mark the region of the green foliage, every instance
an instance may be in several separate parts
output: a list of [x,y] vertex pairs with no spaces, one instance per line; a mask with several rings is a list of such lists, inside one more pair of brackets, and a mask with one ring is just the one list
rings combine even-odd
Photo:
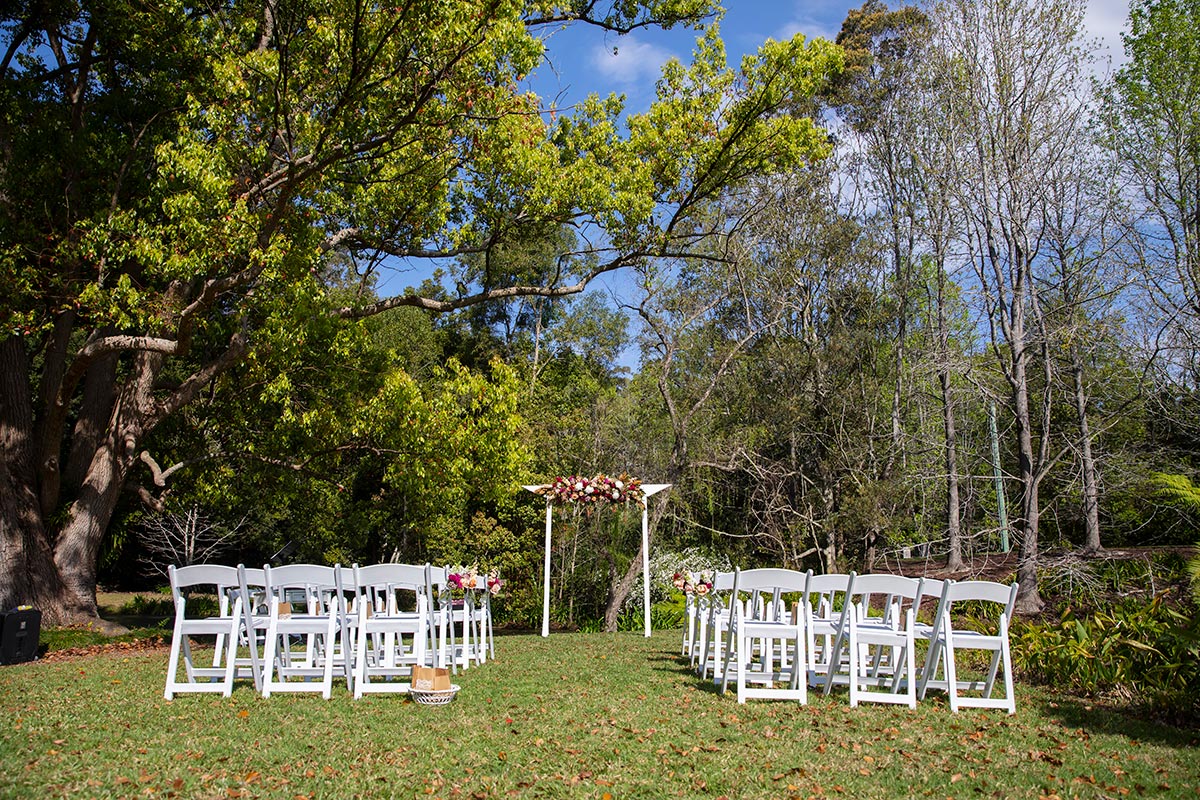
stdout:
[[1161,594],[1149,600],[1138,599],[1080,614],[1069,608],[1057,624],[1016,619],[1011,630],[1015,666],[1032,679],[1085,694],[1122,693],[1193,716],[1200,712],[1196,699],[1200,694],[1200,621],[1193,615],[1184,615],[1165,604]]
[[[168,617],[174,615],[174,605],[173,598],[169,596],[148,597],[142,594],[137,594],[128,601],[122,604],[116,613],[120,615],[141,616],[161,616]],[[197,616],[208,616],[218,613],[218,604],[215,598],[209,597],[206,603],[203,596],[197,595],[188,599],[188,612]]]

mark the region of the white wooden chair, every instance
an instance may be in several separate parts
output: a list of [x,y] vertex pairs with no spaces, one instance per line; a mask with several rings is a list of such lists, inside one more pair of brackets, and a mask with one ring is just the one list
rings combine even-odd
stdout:
[[[900,704],[915,708],[917,700],[917,682],[915,670],[915,605],[921,596],[922,580],[900,576],[879,574],[857,575],[854,584],[848,634],[849,658],[851,673],[849,683],[851,708],[863,701]],[[875,599],[882,600],[879,615],[871,614]]]
[[829,694],[835,682],[849,682],[848,658],[842,659],[847,646],[848,622],[856,573],[845,574],[835,573],[815,575],[809,580],[804,599],[805,628],[810,686],[823,686],[824,694]]
[[[804,619],[797,599],[795,611],[788,611],[785,595],[790,594],[803,597],[812,572],[767,568],[735,572],[733,593],[735,597],[742,591],[751,594],[745,603],[735,601],[732,605],[733,616],[728,629],[720,692],[725,693],[731,673],[730,662],[735,662],[733,673],[737,688],[737,702],[743,703],[750,698],[773,699],[795,699],[802,703],[807,703],[807,659]],[[787,684],[778,689],[775,684]]]
[[[263,662],[262,695],[268,697],[275,692],[320,692],[325,699],[330,699],[335,664],[349,652],[345,644],[339,652],[339,635],[343,632],[344,610],[338,567],[297,564],[277,567],[264,566],[264,575],[269,605]],[[292,651],[292,637],[302,637],[305,643],[302,655]]]
[[[175,618],[164,695],[170,701],[177,692],[219,692],[228,697],[232,692],[236,668],[236,647],[227,643],[237,643],[243,620],[237,568],[215,565],[192,565],[178,568],[171,564],[168,569],[175,609]],[[196,665],[190,639],[194,636],[213,636],[217,647],[223,647],[223,655],[217,655],[212,666]],[[188,594],[194,594],[197,588],[218,597],[218,614],[203,616],[188,613]],[[182,657],[186,680],[177,680],[179,663]]]
[[414,665],[426,666],[439,650],[434,628],[432,578],[429,566],[385,563],[363,567],[354,566],[354,583],[358,590],[357,611],[357,643],[355,647],[353,691],[355,699],[367,693],[407,693],[412,681],[396,680],[410,676]]
[[[929,656],[920,691],[922,697],[930,686],[947,691],[951,710],[956,713],[962,707],[999,708],[1015,715],[1015,703],[1009,637],[1009,625],[1019,587],[1017,583],[1006,585],[988,581],[948,581],[944,591],[944,598],[931,635]],[[955,603],[975,602],[983,608],[982,618],[996,617],[989,631],[977,631],[955,626],[952,618]],[[966,669],[958,657],[964,652],[972,650],[990,653],[987,664],[976,677],[964,678]],[[1002,677],[1003,695],[992,697],[997,677]],[[944,666],[943,678],[938,679],[937,673],[939,664]]]
[[728,625],[730,607],[729,602],[732,597],[725,596],[733,590],[734,571],[714,573],[712,592],[700,598],[698,607],[699,631],[698,657],[695,662],[695,668],[702,679],[707,678],[711,669],[716,683],[720,680],[716,675],[719,666],[723,664],[722,648]]
[[257,691],[261,693],[263,667],[262,658],[269,618],[265,574],[262,568],[248,568],[239,563],[237,570],[243,619],[239,641],[239,645],[246,649],[247,655],[238,654],[236,658],[236,678],[251,678]]
[[684,628],[680,654],[687,657],[693,665],[697,657],[696,648],[698,644],[698,607],[697,599],[694,592],[686,592],[685,597],[684,620]]
[[[953,581],[922,577],[921,596],[915,604],[914,637],[915,642],[926,644],[925,653],[918,671],[917,685],[919,699],[924,697],[926,684],[936,666],[934,657],[939,658],[938,652],[939,648],[932,645],[932,641],[940,628],[939,619],[944,610],[945,591]],[[921,618],[927,615],[929,622]]]
[[[477,586],[462,589],[462,597],[453,598],[453,587],[449,584],[450,567],[432,568],[435,584],[438,588],[439,606],[444,615],[444,621],[447,633],[443,634],[445,651],[444,661],[450,664],[455,670],[481,664],[487,660],[490,643],[490,596],[486,586],[487,574],[476,574]],[[446,576],[445,583],[441,579],[442,574]]]

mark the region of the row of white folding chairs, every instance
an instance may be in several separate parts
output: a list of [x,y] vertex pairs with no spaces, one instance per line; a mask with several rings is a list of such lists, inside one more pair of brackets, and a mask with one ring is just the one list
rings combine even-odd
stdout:
[[[829,693],[834,685],[848,685],[852,707],[865,701],[915,705],[931,687],[946,691],[953,711],[965,706],[1000,708],[1015,714],[1008,630],[1018,587],[985,581],[946,581],[889,575],[813,574],[778,568],[717,573],[710,596],[690,599],[682,648],[702,677],[709,677],[725,691],[730,681],[735,681],[739,703],[754,697],[806,700],[810,686]],[[954,627],[953,605],[970,600],[994,606],[995,626],[985,632]],[[958,655],[965,650],[984,650],[991,655],[980,677],[966,679]],[[921,622],[915,614],[925,600],[934,606],[932,622]],[[917,641],[929,643],[921,666],[916,666]],[[998,677],[1003,681],[1003,695],[993,697]],[[783,600],[785,595],[797,598],[789,609]]]
[[[280,691],[317,691],[330,698],[335,668],[344,675],[348,688],[358,697],[367,692],[407,691],[410,684],[396,680],[410,675],[413,665],[463,667],[494,657],[490,596],[475,597],[473,591],[456,603],[449,596],[445,569],[426,565],[381,564],[364,567],[297,565],[258,569],[199,564],[169,570],[175,607],[175,623],[164,697],[186,691],[231,693],[235,678],[250,678],[265,697]],[[214,591],[218,601],[217,615],[188,615],[187,596],[195,591]],[[212,666],[199,666],[191,651],[191,637],[212,636],[215,640]],[[182,680],[178,675],[181,659],[185,673]]]

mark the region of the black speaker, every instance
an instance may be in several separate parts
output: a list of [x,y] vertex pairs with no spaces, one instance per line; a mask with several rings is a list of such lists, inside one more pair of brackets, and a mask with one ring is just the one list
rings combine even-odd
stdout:
[[42,615],[40,610],[29,607],[21,607],[0,614],[0,665],[16,664],[33,660],[38,652],[40,629]]

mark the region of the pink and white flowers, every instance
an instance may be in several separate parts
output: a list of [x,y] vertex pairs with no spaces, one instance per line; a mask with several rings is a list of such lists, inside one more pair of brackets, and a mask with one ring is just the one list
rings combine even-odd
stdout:
[[631,501],[645,507],[645,497],[642,487],[642,481],[624,474],[616,478],[601,473],[590,478],[581,476],[562,476],[554,478],[548,485],[537,489],[538,493],[549,498],[555,505],[565,505],[569,503],[596,504],[603,502],[612,503],[626,503]]
[[688,595],[694,594],[698,597],[702,597],[710,593],[713,588],[713,573],[709,570],[698,572],[677,571],[673,578],[673,585],[678,589]]
[[447,581],[452,588],[465,591],[470,590],[485,590],[494,596],[498,595],[502,589],[503,583],[496,573],[480,574],[476,565],[468,566],[453,566],[448,568]]

